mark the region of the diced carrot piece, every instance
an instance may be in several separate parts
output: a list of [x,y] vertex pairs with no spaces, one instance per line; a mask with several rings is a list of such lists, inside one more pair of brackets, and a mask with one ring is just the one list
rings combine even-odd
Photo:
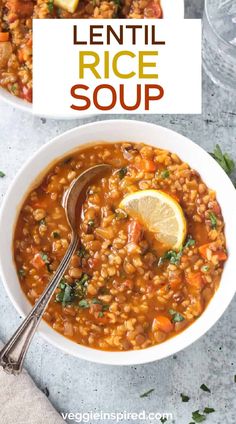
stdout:
[[0,32],[0,42],[5,42],[9,40],[9,33],[7,32]]
[[212,244],[210,243],[206,244],[205,244],[199,247],[199,252],[201,256],[205,259],[207,259],[207,250],[210,249],[211,249]]
[[204,283],[201,272],[191,272],[186,275],[186,280],[189,285],[193,287],[198,289],[202,289],[204,285]]
[[219,261],[226,261],[228,257],[226,252],[222,251],[217,251],[216,253],[212,253],[217,256]]
[[209,259],[207,257],[207,251],[209,248],[212,252],[212,255],[217,257],[219,261],[226,261],[228,256],[227,257],[227,253],[222,250],[218,250],[214,251],[212,248],[214,245],[214,243],[210,243],[203,245],[199,247],[199,252],[201,256],[205,259]]
[[155,172],[157,168],[156,164],[151,160],[146,159],[142,159],[138,158],[136,161],[135,165],[138,170],[146,172]]
[[153,322],[152,329],[154,331],[158,331],[158,330],[162,331],[166,333],[173,331],[174,327],[174,325],[169,318],[165,316],[160,315],[156,317]]
[[34,257],[31,262],[34,267],[39,270],[43,268],[44,266],[45,268],[45,263],[42,258],[40,254],[41,253],[36,253]]
[[140,223],[136,220],[132,220],[128,225],[128,243],[138,243],[139,239],[140,240],[142,232],[142,227]]
[[176,278],[176,279],[171,280],[169,284],[170,284],[171,289],[173,290],[177,289],[180,285],[182,281],[180,278]]

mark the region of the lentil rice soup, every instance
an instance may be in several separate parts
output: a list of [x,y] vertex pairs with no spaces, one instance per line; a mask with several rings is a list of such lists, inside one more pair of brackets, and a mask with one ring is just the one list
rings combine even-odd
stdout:
[[[138,143],[121,142],[91,145],[77,151],[59,161],[46,173],[38,186],[29,193],[21,209],[17,220],[14,238],[14,256],[21,286],[29,301],[34,304],[42,293],[59,264],[70,242],[71,234],[61,202],[63,194],[74,179],[91,166],[101,163],[111,164],[113,169],[91,184],[81,202],[78,229],[80,244],[43,317],[53,329],[79,344],[106,351],[122,351],[147,348],[163,342],[181,332],[193,323],[204,311],[219,285],[227,255],[223,219],[220,207],[216,199],[216,193],[206,186],[197,172],[175,154],[161,149]],[[177,248],[161,242],[157,232],[151,231],[145,221],[121,207],[122,203],[129,196],[145,198],[148,192],[167,200],[176,210],[186,227],[181,244]]]
[[162,18],[162,8],[159,0],[70,0],[66,1],[62,0],[0,0],[0,87],[7,89],[10,93],[27,101],[32,103],[32,19],[54,19],[83,18],[87,19],[92,18],[125,18],[130,19],[134,18],[138,19],[149,18],[157,19]]

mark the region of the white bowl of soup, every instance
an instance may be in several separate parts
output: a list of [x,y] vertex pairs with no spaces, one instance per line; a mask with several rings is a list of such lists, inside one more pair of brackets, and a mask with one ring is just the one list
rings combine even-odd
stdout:
[[[128,120],[109,120],[80,126],[57,137],[40,149],[23,167],[16,177],[2,205],[0,224],[0,266],[5,288],[13,304],[21,316],[25,316],[46,285],[66,250],[70,239],[68,227],[60,201],[63,193],[76,176],[89,167],[102,162],[112,165],[112,174],[97,181],[88,189],[81,219],[80,236],[81,244],[49,307],[44,321],[40,324],[39,332],[47,341],[62,350],[77,357],[104,364],[128,365],[148,362],[161,359],[185,348],[205,334],[221,316],[234,296],[235,288],[232,283],[236,256],[234,211],[236,206],[235,187],[215,160],[199,146],[176,132],[150,123]],[[157,244],[144,223],[136,222],[133,216],[123,214],[119,207],[122,198],[131,193],[145,190],[161,190],[182,208],[187,226],[182,246],[177,249],[165,249]]]

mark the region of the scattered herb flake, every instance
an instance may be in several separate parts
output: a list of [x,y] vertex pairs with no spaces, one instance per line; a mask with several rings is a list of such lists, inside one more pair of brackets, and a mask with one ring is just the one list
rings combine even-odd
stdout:
[[210,268],[208,265],[203,265],[205,266],[202,266],[201,270],[204,272],[208,272]]
[[53,13],[54,9],[54,0],[49,0],[47,4],[49,13]]
[[102,307],[102,310],[103,312],[109,309],[109,305],[108,304],[104,304]]
[[188,248],[194,246],[196,242],[195,241],[192,237],[193,236],[188,236],[187,240],[184,246],[184,248]]
[[26,276],[26,273],[24,269],[22,268],[18,270],[18,274],[20,278],[22,278]]
[[168,251],[160,258],[158,262],[158,266],[162,265],[163,264],[165,260],[169,260],[171,264],[178,264],[181,258],[182,254],[182,250],[178,252],[171,250],[169,251]]
[[95,221],[92,219],[91,218],[88,222],[88,226],[91,228],[94,228],[95,224]]
[[161,173],[161,177],[164,179],[168,178],[170,175],[170,174],[169,170],[165,169],[167,170],[163,170]]
[[213,212],[209,212],[209,216],[211,223],[211,227],[212,229],[216,229],[217,227],[217,219],[214,213]]
[[200,387],[203,391],[211,393],[211,390],[204,384],[203,383]]
[[59,285],[60,290],[61,290],[60,292],[56,294],[56,302],[63,303],[61,304],[65,307],[68,304],[72,302],[74,299],[74,290],[73,286],[68,284],[65,279],[62,279]]
[[95,298],[93,298],[91,302],[93,304],[102,304],[102,303],[99,299]]
[[82,244],[77,252],[76,251],[77,256],[81,257],[79,258],[84,258],[88,257],[88,253],[86,249]]
[[181,393],[181,396],[180,394],[182,401],[183,402],[188,402],[190,399],[190,397]]
[[5,177],[5,173],[2,171],[0,171],[0,178],[1,178]]
[[80,279],[75,280],[74,285],[74,293],[76,299],[77,297],[77,300],[82,299],[86,296],[87,292],[88,281],[90,277],[87,274],[83,273]]
[[115,210],[115,216],[116,220],[120,220],[127,219],[128,217],[127,213],[123,210],[123,209],[119,208]]
[[191,247],[195,245],[195,240],[191,237],[193,236],[188,236],[187,240],[183,247],[177,252],[172,250],[168,251],[160,258],[159,257],[158,266],[160,266],[166,261],[164,260],[169,260],[171,264],[178,265],[181,259],[183,252],[184,249],[187,248]]
[[217,144],[213,152],[214,153],[210,153],[212,157],[216,160],[226,173],[229,175],[234,171],[235,167],[235,163],[233,159],[229,157],[230,156],[226,153],[224,154],[221,149],[219,145]]
[[184,321],[184,317],[178,312],[172,309],[169,309],[169,312],[172,317],[172,321],[173,323],[180,322]]
[[41,257],[45,264],[48,271],[49,272],[51,272],[50,265],[51,262],[50,261],[47,254],[43,252],[41,252],[39,253]]
[[104,316],[103,312],[101,310],[98,314],[98,317],[101,318]]
[[161,419],[160,417],[160,422],[163,424],[167,421],[167,418],[166,417],[162,417]]
[[84,299],[80,300],[79,305],[79,307],[80,307],[84,309],[86,309],[90,307],[90,303],[87,301],[89,300]]
[[215,409],[213,408],[205,407],[204,411],[203,412],[207,414],[214,413],[215,411]]
[[144,398],[149,396],[149,394],[150,394],[156,389],[151,389],[147,391],[140,395],[140,398]]
[[196,412],[195,410],[192,414],[192,418],[196,423],[200,423],[206,420],[206,416],[200,413],[198,409]]
[[46,226],[46,221],[44,217],[43,220],[42,218],[39,222],[39,225],[43,225]]
[[53,231],[53,238],[56,239],[60,239],[60,233],[56,231]]
[[126,176],[127,172],[128,172],[127,167],[125,167],[121,168],[118,172],[119,178],[122,179]]

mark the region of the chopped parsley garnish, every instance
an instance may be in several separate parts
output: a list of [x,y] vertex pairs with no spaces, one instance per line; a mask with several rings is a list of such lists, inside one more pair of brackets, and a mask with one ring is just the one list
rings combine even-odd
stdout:
[[88,226],[91,228],[94,228],[95,224],[95,221],[92,219],[91,218],[88,222]]
[[213,212],[209,212],[209,216],[211,223],[211,227],[212,229],[216,229],[217,227],[217,219],[214,213]]
[[172,322],[175,323],[184,321],[184,317],[178,312],[172,309],[169,309],[169,312],[172,317]]
[[169,170],[165,169],[167,170],[163,170],[161,173],[161,177],[164,179],[168,178],[170,175],[170,174]]
[[211,393],[211,390],[204,384],[203,383],[200,387],[203,391]]
[[210,268],[208,265],[203,265],[205,266],[202,266],[201,270],[204,272],[208,272]]
[[1,178],[5,177],[5,173],[2,171],[0,171],[0,178]]
[[214,413],[215,411],[215,409],[213,408],[205,407],[204,411],[203,412],[207,414]]
[[182,401],[183,402],[188,402],[190,399],[190,397],[181,393],[181,396],[180,394]]
[[42,218],[39,222],[39,225],[46,225],[46,221],[44,217],[43,220]]
[[115,210],[115,216],[116,220],[120,220],[127,219],[128,217],[127,213],[122,209],[119,208]]
[[48,8],[48,11],[51,13],[53,13],[54,9],[54,0],[49,0],[47,4]]
[[39,253],[46,266],[48,271],[51,272],[50,265],[51,262],[50,261],[47,254],[43,252],[41,252]]
[[68,284],[65,279],[62,279],[59,285],[60,291],[60,292],[56,294],[56,302],[63,303],[61,304],[65,307],[67,304],[72,303],[72,302],[74,298],[74,291],[73,286]]
[[91,302],[93,304],[102,304],[102,303],[99,299],[95,298],[93,298]]
[[26,276],[26,273],[24,269],[22,268],[18,270],[18,274],[20,278],[22,278]]
[[11,90],[14,94],[16,90],[17,90],[18,86],[17,84],[12,84],[11,89]]
[[195,240],[190,236],[188,236],[187,240],[182,248],[177,252],[172,250],[168,251],[160,258],[158,262],[158,266],[160,266],[166,261],[164,260],[169,260],[171,264],[178,265],[182,256],[183,252],[184,249],[187,248],[191,247],[195,245]]
[[109,309],[109,305],[108,304],[104,304],[102,307],[102,310],[103,312]]
[[79,299],[83,299],[86,295],[87,293],[87,289],[89,278],[90,278],[88,274],[84,273],[81,277],[80,279],[75,280],[74,285],[74,294],[75,298]]
[[84,309],[86,309],[90,307],[90,303],[87,301],[89,300],[84,299],[80,300],[79,305],[79,307],[80,307]]
[[84,246],[82,244],[76,253],[78,257],[79,256],[80,258],[84,258],[88,257],[88,253]]
[[149,396],[149,394],[150,394],[156,389],[151,389],[147,391],[140,395],[140,398],[144,398]]
[[[87,284],[90,277],[87,274],[83,274],[80,279],[76,280],[73,284],[69,285],[64,277],[63,279],[62,279],[59,285],[60,292],[56,295],[56,302],[60,302],[61,303],[65,306],[69,303],[75,303],[76,299],[82,301],[84,297],[87,293]],[[79,305],[80,307],[80,303],[79,301]]]
[[163,264],[165,260],[169,260],[171,264],[177,265],[179,262],[181,258],[182,254],[182,250],[181,250],[178,252],[171,250],[167,252],[159,259],[158,263],[158,267],[159,266]]
[[200,423],[206,420],[206,416],[200,413],[198,409],[196,412],[195,410],[192,414],[192,418],[196,423]]
[[52,235],[53,233],[53,238],[56,239],[60,239],[60,233],[56,231],[53,231]]
[[211,155],[218,163],[229,176],[234,170],[235,168],[235,163],[233,159],[231,159],[227,153],[224,154],[221,149],[219,145],[217,144],[213,152],[214,153],[210,153]]
[[160,417],[160,422],[163,424],[167,421],[167,418],[163,417],[161,419]]
[[127,167],[125,167],[121,168],[118,172],[119,178],[122,179],[126,176],[127,172],[128,172]]
[[192,237],[193,236],[189,236],[187,239],[186,244],[185,242],[184,248],[188,248],[194,246],[196,242],[195,241]]

